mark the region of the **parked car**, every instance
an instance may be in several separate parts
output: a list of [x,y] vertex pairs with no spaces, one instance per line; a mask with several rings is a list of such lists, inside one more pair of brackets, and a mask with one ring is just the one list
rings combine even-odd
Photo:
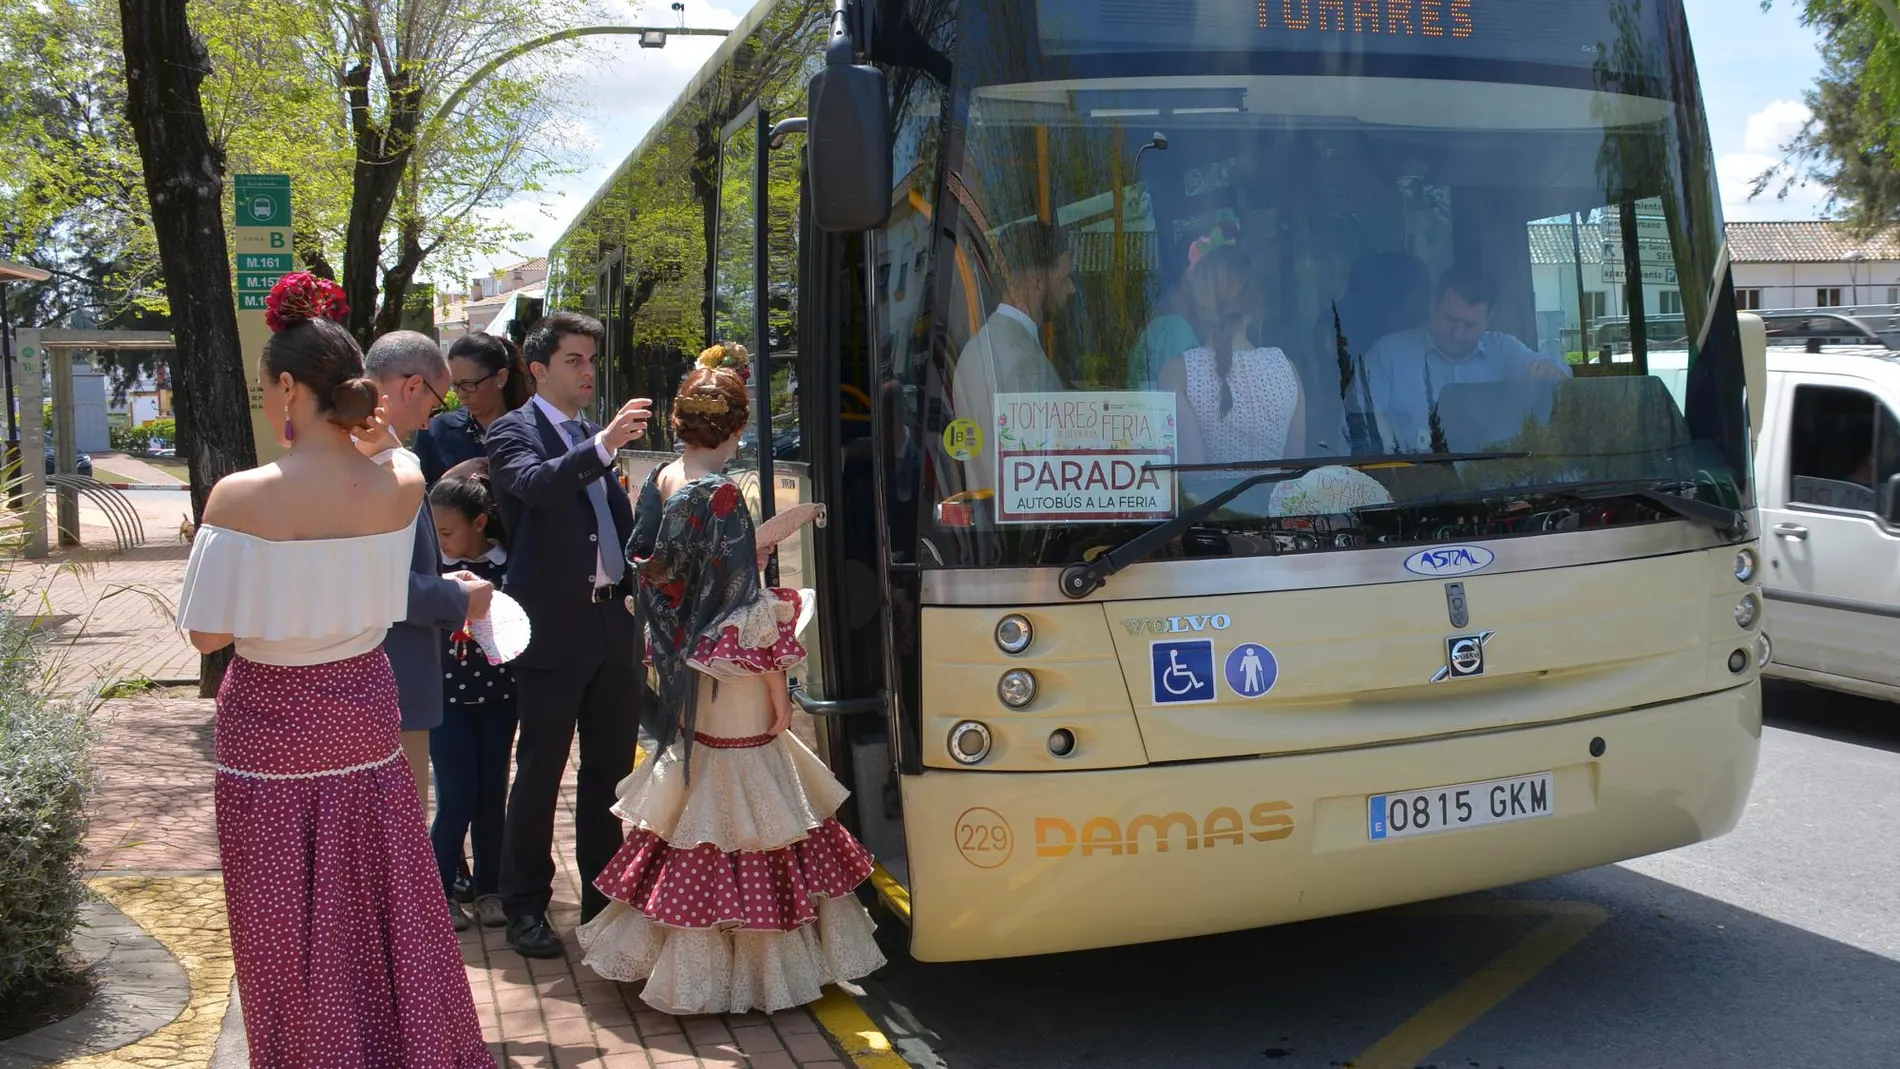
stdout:
[[[77,453],[76,460],[76,466],[77,474],[86,477],[92,477],[94,473],[93,463],[92,459],[88,453],[82,451]],[[55,474],[57,466],[55,448],[49,445],[45,449],[45,469],[48,476]]]

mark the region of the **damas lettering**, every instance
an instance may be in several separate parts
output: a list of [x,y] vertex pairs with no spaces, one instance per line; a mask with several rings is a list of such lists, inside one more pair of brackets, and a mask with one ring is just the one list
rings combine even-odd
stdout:
[[1262,30],[1314,31],[1355,35],[1415,35],[1440,38],[1469,39],[1476,26],[1472,10],[1473,0],[1278,0],[1258,0],[1258,24]]
[[1060,817],[1038,816],[1034,821],[1037,856],[1051,858],[1073,856],[1139,856],[1145,847],[1150,853],[1167,853],[1178,848],[1187,851],[1211,849],[1224,845],[1241,846],[1249,841],[1266,842],[1289,838],[1295,830],[1291,804],[1282,800],[1254,804],[1244,822],[1240,811],[1230,807],[1213,808],[1198,821],[1187,812],[1175,811],[1160,815],[1140,814],[1123,825],[1110,816],[1094,816],[1083,821],[1079,829],[1072,821]]

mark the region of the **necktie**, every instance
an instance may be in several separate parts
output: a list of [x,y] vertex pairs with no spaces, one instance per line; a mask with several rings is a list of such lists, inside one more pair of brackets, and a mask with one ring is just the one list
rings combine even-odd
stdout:
[[[602,479],[598,478],[587,483],[587,493],[595,515],[599,566],[609,585],[618,584],[625,566],[617,545],[616,530],[609,508],[606,490]],[[578,445],[589,437],[589,431],[582,420],[570,420],[563,425],[572,443]]]

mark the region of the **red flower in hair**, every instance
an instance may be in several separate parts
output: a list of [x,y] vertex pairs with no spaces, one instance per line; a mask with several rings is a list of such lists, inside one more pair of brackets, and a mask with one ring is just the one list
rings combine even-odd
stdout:
[[318,318],[327,318],[340,322],[348,315],[348,308],[343,289],[336,283],[305,272],[293,272],[280,279],[266,298],[266,323],[273,332],[281,331],[293,323]]
[[683,580],[674,580],[659,588],[659,593],[673,603],[676,607],[683,601],[684,585]]
[[738,505],[740,496],[736,486],[730,483],[725,483],[716,490],[710,502],[711,509],[715,516],[723,518],[731,514]]

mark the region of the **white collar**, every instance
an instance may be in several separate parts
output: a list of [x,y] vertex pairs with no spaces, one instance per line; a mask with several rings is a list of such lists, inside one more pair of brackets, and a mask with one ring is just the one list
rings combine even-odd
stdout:
[[997,305],[996,314],[1006,317],[1013,320],[1025,328],[1040,348],[1040,328],[1034,319],[1024,311],[1005,302]]
[[[497,543],[485,554],[478,560],[497,566],[502,566],[506,564],[507,558],[506,550],[501,544]],[[474,563],[463,558],[456,557],[443,553],[442,558],[445,565],[451,566],[459,564]]]
[[555,424],[556,428],[565,429],[565,424],[582,418],[578,415],[569,415],[562,412],[542,395],[538,393],[532,396],[534,402],[542,413]]

